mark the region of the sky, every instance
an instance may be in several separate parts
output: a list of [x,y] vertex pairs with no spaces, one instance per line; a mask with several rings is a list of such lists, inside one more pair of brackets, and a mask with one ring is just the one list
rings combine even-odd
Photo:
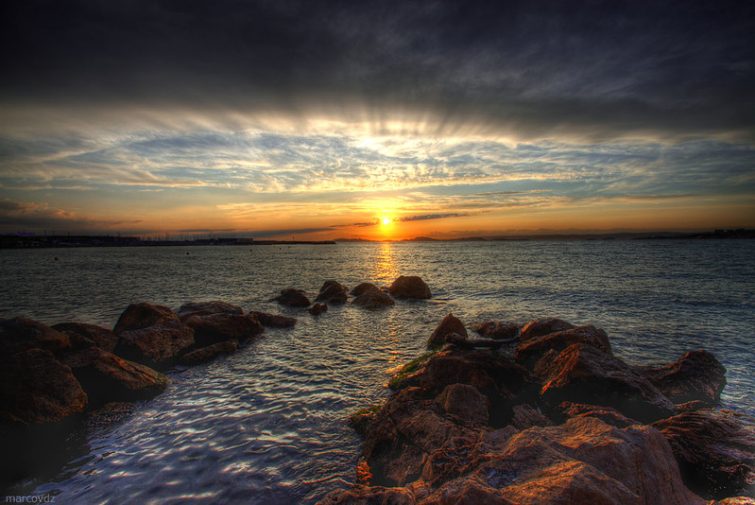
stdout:
[[752,2],[562,1],[291,1],[189,0],[69,1],[7,0],[0,5],[0,233],[70,233],[184,237],[235,236],[295,239],[453,237],[555,232],[660,231],[755,227],[755,6]]

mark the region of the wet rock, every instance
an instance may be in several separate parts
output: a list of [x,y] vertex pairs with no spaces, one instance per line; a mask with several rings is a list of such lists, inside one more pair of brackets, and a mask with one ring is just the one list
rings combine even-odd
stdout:
[[488,398],[480,393],[475,387],[470,385],[457,383],[446,386],[436,400],[443,408],[446,413],[451,415],[466,423],[477,424],[486,424],[489,419],[489,402]]
[[483,337],[499,340],[511,340],[516,338],[519,333],[519,325],[516,323],[508,321],[492,321],[492,320],[476,324],[472,329]]
[[244,340],[252,338],[262,333],[264,329],[260,322],[253,316],[233,313],[216,313],[202,316],[196,314],[186,319],[184,324],[193,329],[196,347],[203,347],[227,340]]
[[9,356],[2,355],[0,365],[0,425],[18,424],[31,425],[59,422],[83,412],[87,404],[87,396],[69,367],[58,361],[52,353],[43,349],[28,349]]
[[243,315],[243,310],[241,307],[221,301],[205,301],[203,302],[192,302],[184,304],[178,309],[177,313],[180,319],[184,320],[192,316],[204,316],[214,314],[230,314]]
[[360,290],[360,294],[355,297],[352,302],[355,305],[368,309],[374,309],[392,306],[395,305],[395,301],[387,294],[375,286],[373,285],[368,285],[371,286]]
[[744,424],[735,413],[728,411],[717,411],[709,409],[683,413],[653,423],[654,427],[660,430],[669,442],[687,484],[692,489],[706,496],[718,498],[740,493],[743,489],[752,491],[755,483],[755,431],[751,425]]
[[65,323],[56,324],[52,328],[69,336],[72,348],[79,349],[94,346],[98,347],[104,351],[113,352],[119,338],[110,330],[91,324],[73,322]]
[[280,295],[274,299],[280,304],[289,307],[304,308],[310,306],[310,301],[303,290],[291,288],[288,288],[281,291]]
[[10,319],[0,319],[0,353],[5,356],[9,356],[19,352],[37,348],[47,350],[56,353],[70,348],[71,344],[69,336],[48,326],[24,317],[17,317]]
[[315,301],[333,304],[341,304],[346,303],[348,296],[348,291],[347,287],[333,280],[325,281],[318,294]]
[[374,284],[365,282],[358,285],[351,290],[351,295],[357,297],[368,291],[372,291],[373,290],[378,291],[382,291]]
[[469,336],[463,323],[456,317],[449,313],[438,325],[431,335],[427,343],[427,349],[437,349],[441,347],[446,343],[449,336],[455,334],[465,339]]
[[236,351],[239,345],[237,339],[228,339],[198,349],[187,353],[180,357],[179,362],[184,365],[189,366],[193,366],[210,361],[220,355],[225,354],[230,354]]
[[557,318],[550,318],[546,319],[531,320],[523,326],[520,333],[520,341],[525,341],[531,338],[542,336],[547,334],[570,329],[575,327],[572,324]]
[[320,303],[315,303],[309,308],[308,312],[312,315],[314,316],[318,316],[328,310],[328,306],[326,304]]
[[293,317],[289,317],[278,314],[273,314],[254,311],[250,311],[249,315],[257,319],[264,327],[275,328],[293,328],[296,324],[297,320]]
[[575,403],[571,402],[562,402],[559,406],[565,419],[573,418],[588,417],[597,418],[606,423],[616,427],[623,428],[635,424],[640,424],[639,422],[628,418],[623,415],[615,409],[609,407]]
[[90,407],[97,407],[109,402],[128,402],[149,399],[159,394],[167,387],[168,381],[164,375],[148,367],[121,358],[95,346],[69,353],[62,358],[63,363],[71,367],[72,372],[88,396]]
[[606,353],[611,354],[611,347],[606,332],[591,325],[587,325],[550,333],[537,337],[532,337],[518,343],[515,353],[515,360],[523,365],[532,366],[549,350],[560,351],[573,344],[581,343],[590,345]]
[[546,401],[553,405],[568,401],[613,407],[624,415],[645,422],[651,422],[673,414],[673,404],[654,386],[622,361],[588,344],[573,344],[562,351],[544,371],[543,384],[541,394]]
[[356,487],[351,489],[334,491],[326,496],[318,503],[322,505],[413,505],[417,503],[412,492],[408,489],[400,488],[370,487]]
[[151,368],[161,369],[172,365],[178,356],[194,345],[194,331],[189,327],[183,324],[175,313],[167,307],[145,303],[132,304],[126,309],[117,322],[114,330],[119,339],[115,349],[115,354],[125,359],[146,365]]
[[641,374],[645,377],[667,396],[673,403],[684,403],[692,401],[699,401],[710,404],[715,404],[719,402],[721,393],[726,385],[725,368],[714,355],[704,350],[697,350],[686,353],[675,362],[660,367],[637,367]]
[[428,286],[419,276],[400,276],[393,282],[389,288],[389,293],[396,298],[403,299],[429,299],[432,295]]

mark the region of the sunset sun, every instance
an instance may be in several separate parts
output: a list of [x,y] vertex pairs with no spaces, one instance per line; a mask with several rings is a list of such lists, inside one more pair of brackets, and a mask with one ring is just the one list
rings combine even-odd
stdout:
[[389,217],[382,217],[380,221],[383,226],[388,226],[392,224],[393,222],[393,220]]

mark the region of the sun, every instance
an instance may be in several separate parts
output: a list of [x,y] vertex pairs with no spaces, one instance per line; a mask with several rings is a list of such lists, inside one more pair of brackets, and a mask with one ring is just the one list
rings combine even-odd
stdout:
[[393,222],[391,218],[389,217],[382,217],[380,220],[382,225],[387,226],[391,224]]

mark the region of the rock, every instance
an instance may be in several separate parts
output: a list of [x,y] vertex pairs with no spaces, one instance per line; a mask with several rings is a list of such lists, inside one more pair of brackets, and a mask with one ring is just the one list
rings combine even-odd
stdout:
[[453,334],[459,335],[464,338],[468,338],[468,333],[462,322],[452,314],[449,313],[436,328],[431,335],[427,343],[427,349],[437,349],[443,346],[446,342],[448,337]]
[[530,321],[523,326],[519,335],[520,341],[525,341],[531,338],[542,336],[547,334],[574,328],[572,324],[557,318],[549,318]]
[[651,422],[673,414],[673,404],[654,386],[622,361],[588,344],[572,344],[560,353],[544,372],[541,394],[548,403],[555,405],[567,401],[613,407],[624,415],[645,422]]
[[93,346],[85,349],[69,353],[62,358],[63,363],[71,367],[72,372],[88,396],[90,407],[97,407],[109,402],[128,402],[149,399],[161,393],[167,387],[168,379],[162,374],[148,367],[121,358],[100,348]]
[[370,309],[374,309],[392,306],[395,305],[395,301],[390,296],[374,286],[361,290],[359,295],[355,297],[352,303],[363,308]]
[[79,349],[92,346],[96,346],[105,351],[113,352],[119,338],[110,330],[91,324],[73,322],[56,324],[52,328],[69,336],[72,348]]
[[744,490],[752,491],[755,483],[755,431],[752,426],[743,424],[736,414],[730,411],[717,411],[709,409],[692,412],[685,412],[653,423],[654,427],[660,430],[669,442],[687,484],[692,489],[707,496],[718,498],[732,495]]
[[486,424],[489,419],[489,401],[486,396],[482,395],[475,387],[470,385],[457,383],[446,386],[436,400],[443,408],[446,413],[454,416],[464,422],[475,424]]
[[22,317],[16,317],[11,319],[0,319],[0,353],[5,356],[9,356],[19,352],[37,348],[47,350],[54,354],[72,347],[69,336],[41,323]]
[[698,350],[686,353],[675,362],[660,367],[638,367],[639,372],[644,376],[668,397],[673,403],[684,403],[697,400],[709,404],[715,404],[719,402],[721,393],[726,384],[725,367],[718,361],[714,355],[704,350]]
[[[69,367],[59,362],[50,351],[42,349],[28,349],[9,356],[3,356],[0,365],[0,425],[18,424],[33,425],[59,422],[83,412],[87,404],[87,396]],[[48,343],[57,339],[44,339],[43,342]]]
[[288,288],[281,291],[280,295],[274,299],[280,304],[289,307],[307,308],[310,304],[310,301],[303,290]]
[[332,304],[341,304],[346,303],[348,296],[348,289],[343,285],[334,280],[325,281],[318,294],[316,301],[329,303]]
[[320,303],[315,303],[309,308],[308,312],[312,315],[314,316],[318,316],[328,310],[328,306],[326,304]]
[[412,492],[408,489],[400,488],[370,487],[356,487],[351,489],[339,490],[330,493],[317,503],[321,505],[414,505],[417,503]]
[[193,366],[207,362],[222,354],[229,354],[235,352],[238,348],[238,341],[235,339],[228,339],[198,349],[187,353],[180,357],[179,362],[184,365],[189,366]]
[[194,331],[189,327],[183,324],[175,313],[167,307],[145,303],[131,304],[119,318],[114,330],[119,339],[115,349],[115,354],[125,359],[146,365],[151,368],[161,369],[172,365],[178,356],[194,345]]
[[203,316],[214,314],[230,314],[243,315],[243,310],[241,307],[221,301],[206,301],[204,302],[192,302],[184,304],[178,309],[177,314],[182,321],[194,315]]
[[606,423],[619,428],[623,428],[635,424],[640,424],[639,422],[628,418],[623,415],[615,409],[609,407],[575,403],[571,402],[562,402],[559,406],[565,418],[593,417],[597,418]]
[[254,311],[250,311],[249,315],[256,318],[264,327],[275,328],[291,328],[295,326],[297,321],[295,318],[285,316],[278,314],[273,314]]
[[532,337],[518,343],[515,353],[515,361],[528,366],[532,366],[549,350],[561,351],[572,344],[581,343],[590,345],[608,354],[612,354],[610,343],[605,332],[601,329],[588,325],[550,333],[537,337]]
[[185,324],[193,330],[196,347],[205,347],[226,340],[244,340],[252,338],[263,332],[264,328],[256,318],[249,315],[225,313],[216,313],[207,315],[194,315],[185,319]]
[[476,324],[473,328],[473,330],[483,337],[499,340],[506,340],[515,339],[519,333],[519,326],[515,323],[507,321],[492,321],[492,320]]
[[511,420],[511,425],[520,430],[523,430],[535,426],[548,426],[553,424],[548,418],[544,416],[540,410],[525,403],[512,406],[513,414]]
[[365,293],[365,292],[374,290],[377,291],[382,291],[377,286],[371,283],[363,282],[365,283],[361,283],[351,290],[351,295],[357,297]]
[[400,276],[393,282],[389,288],[389,293],[396,298],[405,299],[429,299],[432,295],[430,290],[426,283],[418,276]]

